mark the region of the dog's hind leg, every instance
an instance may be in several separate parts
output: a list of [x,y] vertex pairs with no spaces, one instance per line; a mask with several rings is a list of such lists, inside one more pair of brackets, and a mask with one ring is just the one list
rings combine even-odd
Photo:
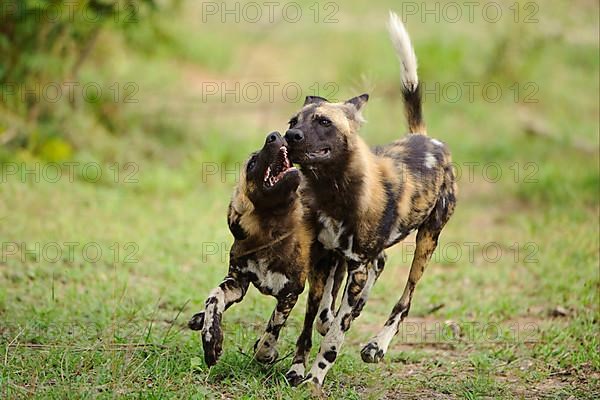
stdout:
[[276,361],[278,354],[276,347],[277,342],[280,332],[296,303],[299,295],[296,293],[290,292],[277,298],[277,305],[270,318],[265,332],[260,339],[256,342],[254,347],[255,353],[255,359],[260,362],[268,364]]
[[365,363],[378,363],[384,356],[392,339],[398,331],[399,325],[407,315],[409,311],[414,290],[422,275],[437,245],[439,234],[454,210],[454,192],[449,196],[442,190],[442,195],[436,204],[432,212],[419,228],[416,239],[416,248],[409,274],[408,281],[401,297],[393,309],[382,330],[365,345],[361,351],[361,357]]
[[223,334],[221,328],[221,321],[223,312],[233,304],[242,300],[249,286],[249,282],[245,279],[235,274],[230,273],[209,295],[205,303],[205,310],[194,315],[188,323],[191,330],[202,330],[202,336],[205,362],[210,366],[214,365],[222,353],[222,348]]

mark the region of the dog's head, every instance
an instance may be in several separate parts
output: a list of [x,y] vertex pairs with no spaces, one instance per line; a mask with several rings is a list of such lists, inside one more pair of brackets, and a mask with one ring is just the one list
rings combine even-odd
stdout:
[[253,204],[255,209],[271,209],[286,205],[296,198],[296,191],[300,183],[300,175],[298,170],[292,166],[285,141],[278,132],[273,132],[267,136],[264,146],[261,150],[251,155],[244,168],[245,193]]
[[240,181],[234,193],[230,206],[228,218],[230,229],[237,239],[243,239],[249,234],[258,233],[258,227],[255,217],[251,215],[256,211],[263,216],[278,215],[285,213],[294,205],[298,196],[296,192],[301,182],[301,177],[299,171],[293,167],[288,155],[285,141],[278,132],[273,132],[267,136],[264,146],[260,151],[253,153],[244,165],[240,175]]
[[341,162],[345,162],[355,146],[357,133],[363,120],[361,112],[369,97],[366,93],[341,103],[332,103],[323,98],[314,96],[308,96],[302,109],[289,120],[289,127],[285,136],[289,146],[291,159],[304,167],[321,168],[326,166],[333,167]]

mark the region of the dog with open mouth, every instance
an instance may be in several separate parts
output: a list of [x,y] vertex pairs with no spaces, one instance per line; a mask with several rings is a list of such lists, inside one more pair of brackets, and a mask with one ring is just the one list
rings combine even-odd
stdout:
[[402,294],[380,332],[365,345],[360,354],[364,362],[378,362],[383,358],[392,339],[409,310],[413,293],[437,244],[440,233],[454,211],[457,191],[449,150],[445,144],[427,136],[423,117],[416,58],[409,36],[398,16],[390,12],[389,29],[391,39],[400,60],[402,92],[409,131],[408,135],[390,144],[370,149],[358,133],[364,120],[361,113],[368,100],[368,95],[364,94],[340,103],[332,103],[321,97],[309,96],[301,110],[291,118],[286,136],[292,162],[299,164],[305,180],[306,188],[303,192],[303,202],[314,214],[311,219],[316,238],[323,247],[343,257],[345,262],[330,266],[326,287],[333,292],[340,287],[341,275],[333,270],[343,268],[347,276],[343,297],[335,315],[330,315],[335,293],[327,293],[319,300],[326,303],[319,318],[326,331],[317,357],[306,377],[300,364],[292,367],[287,375],[290,383],[295,384],[303,380],[311,382],[320,387],[339,354],[346,333],[366,302],[369,292],[383,270],[385,262],[385,249],[399,242],[416,230],[416,247],[407,283]]
[[305,219],[305,213],[297,191],[301,181],[300,172],[291,165],[285,141],[277,131],[268,135],[263,148],[250,156],[243,169],[231,200],[228,213],[228,225],[235,239],[230,251],[229,270],[227,276],[209,295],[205,303],[205,309],[192,317],[187,325],[193,330],[201,330],[205,361],[210,367],[216,363],[222,352],[223,335],[221,324],[223,313],[233,304],[242,301],[251,282],[261,293],[276,297],[277,305],[269,320],[265,331],[254,346],[256,360],[265,363],[274,362],[278,356],[276,345],[279,334],[304,287],[310,266],[309,260],[313,238],[310,228]]

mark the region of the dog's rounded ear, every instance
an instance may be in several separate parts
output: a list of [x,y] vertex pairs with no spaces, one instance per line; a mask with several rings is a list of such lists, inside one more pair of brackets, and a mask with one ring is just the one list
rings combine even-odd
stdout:
[[316,104],[324,102],[329,102],[328,100],[322,97],[316,96],[307,96],[305,99],[304,105],[302,106],[305,106],[309,104]]
[[361,111],[361,110],[368,101],[369,97],[369,95],[365,93],[359,96],[357,96],[346,101],[345,104],[352,104],[358,110],[356,111]]

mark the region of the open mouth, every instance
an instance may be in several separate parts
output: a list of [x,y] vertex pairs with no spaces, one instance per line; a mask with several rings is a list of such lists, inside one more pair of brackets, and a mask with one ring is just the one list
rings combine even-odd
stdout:
[[266,188],[271,188],[277,184],[286,174],[297,169],[292,166],[292,165],[289,159],[288,154],[287,148],[283,145],[280,149],[274,162],[270,164],[265,172],[264,180],[263,181]]
[[325,158],[329,156],[330,154],[330,148],[324,148],[318,151],[308,153],[308,157],[311,159]]

